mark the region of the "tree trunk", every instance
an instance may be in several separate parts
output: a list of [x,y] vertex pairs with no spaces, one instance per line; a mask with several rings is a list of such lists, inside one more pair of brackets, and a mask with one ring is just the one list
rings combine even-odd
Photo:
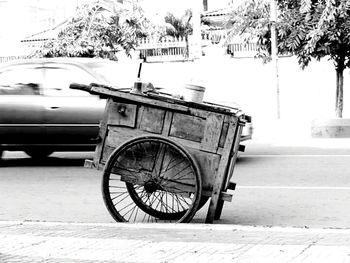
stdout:
[[338,64],[336,68],[336,105],[335,109],[336,117],[338,118],[342,118],[343,112],[343,87],[344,79],[343,81],[344,66],[344,62],[341,60]]
[[186,35],[185,38],[186,49],[185,52],[185,58],[189,58],[189,42],[188,35]]
[[203,0],[203,9],[204,11],[208,11],[208,0]]

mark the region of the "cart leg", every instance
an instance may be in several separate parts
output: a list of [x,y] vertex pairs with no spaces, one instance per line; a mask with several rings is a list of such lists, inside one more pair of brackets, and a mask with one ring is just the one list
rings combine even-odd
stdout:
[[214,220],[215,215],[218,202],[218,196],[213,195],[210,201],[210,202],[206,219],[205,223],[210,224],[212,224]]
[[223,208],[224,202],[223,200],[219,200],[215,211],[214,220],[218,220],[220,219]]

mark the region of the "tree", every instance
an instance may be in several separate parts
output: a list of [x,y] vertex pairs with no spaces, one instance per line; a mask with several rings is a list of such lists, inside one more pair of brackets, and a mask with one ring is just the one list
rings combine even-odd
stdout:
[[132,10],[123,9],[113,4],[113,1],[104,0],[106,1],[98,1],[83,6],[77,10],[77,14],[67,22],[59,33],[57,38],[47,42],[36,52],[35,56],[52,57],[97,57],[108,58],[113,60],[117,60],[117,53],[124,50],[127,55],[130,55],[131,51],[135,49],[138,37],[146,37],[147,19],[143,16],[142,11],[138,6],[134,5]]
[[[319,60],[324,57],[328,57],[333,63],[335,67],[336,77],[336,98],[335,113],[336,117],[342,117],[343,107],[343,96],[344,70],[350,66],[350,0],[278,0],[278,6],[279,12],[277,24],[278,48],[280,54],[287,53],[293,54],[298,57],[298,61],[302,68],[306,67],[312,59]],[[271,52],[269,10],[269,3],[262,0],[259,1],[253,0],[246,3],[232,14],[229,24],[231,27],[231,34],[239,34],[248,35],[247,39],[256,38],[258,43],[261,48],[259,55],[268,56]]]
[[192,15],[192,11],[190,10],[186,10],[184,15],[180,18],[171,13],[168,13],[165,17],[165,31],[163,35],[164,36],[171,36],[177,38],[184,38],[186,43],[186,57],[190,56],[189,55],[189,42],[188,37],[193,31],[193,27],[191,23]]

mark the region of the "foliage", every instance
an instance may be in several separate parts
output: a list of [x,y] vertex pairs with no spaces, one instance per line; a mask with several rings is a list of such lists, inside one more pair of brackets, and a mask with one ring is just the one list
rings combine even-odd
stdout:
[[113,60],[117,60],[117,52],[124,50],[127,55],[130,55],[130,52],[135,49],[137,42],[137,38],[146,36],[148,23],[147,19],[143,16],[142,11],[139,7],[134,5],[131,11],[119,8],[119,9],[112,5],[110,1],[98,1],[91,4],[85,5],[78,9],[76,15],[68,21],[59,33],[57,38],[45,43],[36,54],[36,56],[53,57],[97,57],[108,58]]
[[[336,112],[336,117],[342,117],[343,101],[343,72],[345,68],[350,67],[350,0],[278,0],[278,17],[276,25],[277,29],[277,34],[278,50],[280,54],[287,53],[297,55],[299,63],[303,68],[308,65],[312,58],[318,60],[326,56],[333,61],[337,75]],[[255,38],[261,49],[260,54],[269,55],[271,51],[270,33],[271,21],[269,21],[270,13],[269,2],[262,0],[253,0],[246,3],[233,13],[229,22],[231,34],[246,34],[249,40]]]
[[262,57],[267,60],[271,51],[270,31],[270,27],[269,14],[270,10],[269,5],[267,1],[259,0],[247,0],[235,10],[231,14],[226,26],[229,28],[229,32],[227,40],[230,41],[233,37],[240,36],[243,43],[247,43],[252,41],[256,41],[259,45],[259,51],[257,55],[258,57]]
[[186,37],[191,34],[192,34],[193,30],[192,23],[191,25],[192,14],[191,10],[186,10],[184,15],[181,17],[177,17],[173,14],[172,13],[168,13],[165,17],[165,21],[166,25],[165,30],[165,35],[172,36],[177,38],[182,37]]

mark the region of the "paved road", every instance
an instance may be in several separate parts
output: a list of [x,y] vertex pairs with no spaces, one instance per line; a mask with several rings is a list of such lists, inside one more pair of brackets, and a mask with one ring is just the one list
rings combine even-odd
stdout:
[[[269,144],[256,141],[246,142],[247,152],[241,155],[237,164],[233,179],[238,184],[233,203],[226,203],[223,211],[222,219],[216,223],[228,224],[270,226],[278,226],[330,228],[350,228],[350,213],[347,202],[350,198],[350,177],[347,169],[350,159],[350,150],[341,143],[336,147],[330,148],[325,142],[303,146],[297,145]],[[90,158],[93,153],[64,153],[56,154],[49,158],[45,164],[36,162],[28,158],[22,152],[5,153],[5,159],[0,170],[0,220],[15,220],[104,223],[113,222],[103,204],[100,191],[100,172],[83,168],[83,162],[85,158]],[[207,211],[206,206],[196,214],[194,222],[203,222]]]

